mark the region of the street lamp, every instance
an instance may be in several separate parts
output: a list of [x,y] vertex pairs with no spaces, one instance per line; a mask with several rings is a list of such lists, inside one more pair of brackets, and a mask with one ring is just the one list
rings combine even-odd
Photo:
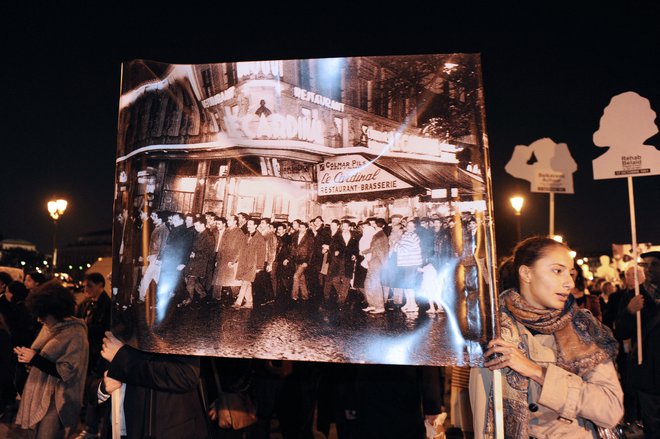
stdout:
[[53,249],[52,270],[54,274],[57,264],[57,224],[59,219],[64,213],[67,207],[68,202],[63,199],[54,200],[48,201],[47,206],[48,211],[54,223],[53,234]]
[[524,202],[524,198],[520,196],[515,196],[510,198],[511,205],[514,208],[517,222],[517,242],[521,242],[521,212]]

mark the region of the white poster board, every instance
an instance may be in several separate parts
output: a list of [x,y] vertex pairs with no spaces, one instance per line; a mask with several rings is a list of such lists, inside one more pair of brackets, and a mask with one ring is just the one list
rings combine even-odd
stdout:
[[653,146],[642,143],[659,132],[655,122],[656,114],[652,109],[649,100],[634,92],[626,92],[613,97],[601,116],[599,129],[593,134],[593,141],[596,146],[609,148],[606,152],[593,161],[593,172],[595,180],[635,176],[660,175],[660,152]]
[[[517,145],[510,160],[505,167],[506,172],[513,176],[531,182],[531,192],[550,193],[559,193],[574,194],[573,174],[577,169],[577,165],[565,143],[555,143],[551,138],[542,138],[528,145]],[[537,160],[529,165],[532,156]]]

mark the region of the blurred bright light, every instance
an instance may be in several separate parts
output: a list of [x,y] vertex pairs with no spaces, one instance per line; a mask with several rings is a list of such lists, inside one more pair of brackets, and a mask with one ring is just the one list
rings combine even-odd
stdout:
[[520,196],[515,196],[510,198],[510,202],[516,213],[516,215],[519,215],[521,211],[524,204],[524,198]]
[[47,208],[52,218],[56,220],[64,213],[67,207],[68,203],[65,199],[58,199],[56,200],[52,200],[47,202]]
[[583,259],[579,259],[575,262],[579,265],[585,264],[584,263]]
[[20,264],[23,266],[27,265],[26,264],[26,262],[24,261],[20,261]]
[[569,250],[569,254],[573,260],[574,258],[575,260],[576,255],[576,252],[572,250],[570,252]]
[[552,239],[560,243],[563,243],[563,236],[559,235],[554,235],[553,234]]

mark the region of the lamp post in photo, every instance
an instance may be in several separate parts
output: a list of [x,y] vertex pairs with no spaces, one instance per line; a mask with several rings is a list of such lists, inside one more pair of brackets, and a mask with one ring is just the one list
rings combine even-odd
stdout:
[[54,200],[48,201],[47,206],[48,211],[54,223],[53,232],[53,247],[52,268],[52,272],[55,273],[57,265],[57,226],[59,218],[63,215],[67,207],[68,202],[63,199]]
[[509,199],[515,212],[516,220],[517,238],[517,242],[520,242],[522,237],[521,234],[521,211],[524,204],[524,198],[520,196],[515,196]]

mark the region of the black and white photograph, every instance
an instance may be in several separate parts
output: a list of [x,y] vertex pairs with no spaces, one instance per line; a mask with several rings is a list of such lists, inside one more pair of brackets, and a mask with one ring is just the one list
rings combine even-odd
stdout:
[[426,365],[475,365],[483,361],[482,345],[494,335],[494,284],[492,215],[483,96],[479,54],[441,54],[260,61],[188,65],[175,65],[137,59],[123,65],[119,115],[113,238],[113,330],[138,349],[184,354],[351,363]]

